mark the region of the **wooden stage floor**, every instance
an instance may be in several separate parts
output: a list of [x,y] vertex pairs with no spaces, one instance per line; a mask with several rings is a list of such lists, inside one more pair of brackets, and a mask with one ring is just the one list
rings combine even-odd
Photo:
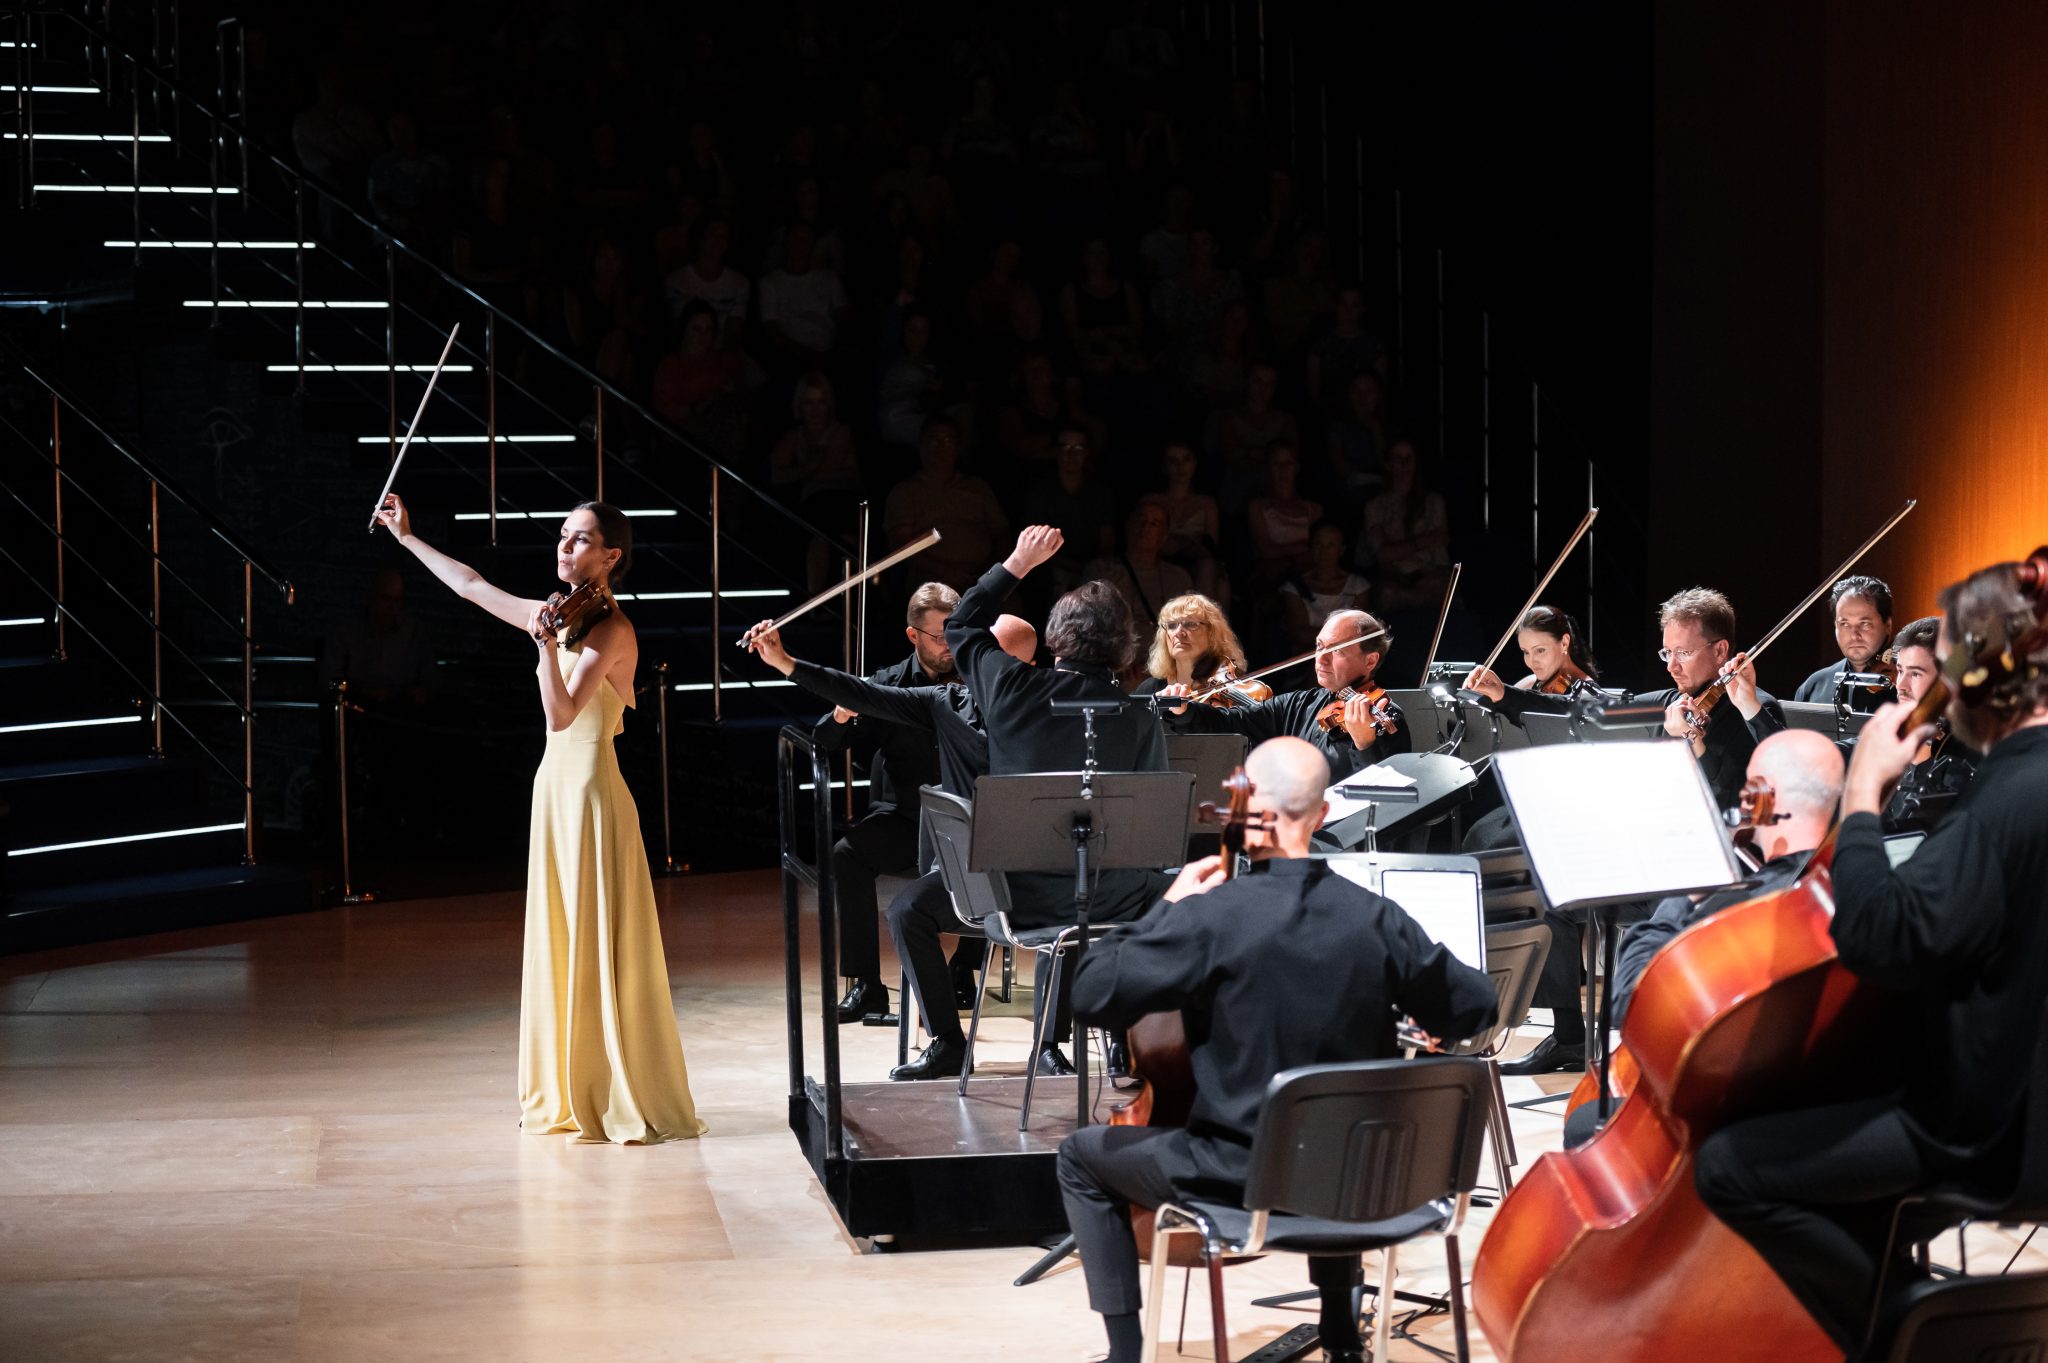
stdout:
[[[912,1252],[884,1250],[845,1236],[787,1127],[779,889],[772,872],[659,881],[672,985],[706,1138],[646,1149],[577,1144],[518,1132],[514,1068],[522,903],[513,893],[362,907],[0,960],[0,1357],[9,1360],[467,1360],[835,1360],[854,1358],[1083,1360],[1103,1349],[1073,1265],[1024,1290],[1009,1284],[1037,1255],[1029,1248]],[[1233,1353],[1243,1355],[1312,1315],[1248,1305],[1252,1297],[1306,1286],[1299,1260],[1265,1260],[1229,1272]],[[881,1079],[896,1053],[893,1029],[842,1028],[847,1081]],[[1020,1002],[985,1024],[987,1061],[1019,1068],[1027,1046]],[[1557,1143],[1560,1120],[1549,1110],[1516,1112],[1524,1162]],[[1424,1246],[1405,1259],[1404,1287],[1439,1290],[1440,1258]],[[1207,1315],[1199,1285],[1187,1310],[1188,1356],[1209,1357]],[[1422,1336],[1448,1349],[1450,1325],[1439,1318]],[[1510,1099],[1534,1095],[1533,1081],[1510,1081]],[[1988,1230],[1982,1254],[2011,1239]],[[1396,1359],[1428,1356],[1397,1342]]]

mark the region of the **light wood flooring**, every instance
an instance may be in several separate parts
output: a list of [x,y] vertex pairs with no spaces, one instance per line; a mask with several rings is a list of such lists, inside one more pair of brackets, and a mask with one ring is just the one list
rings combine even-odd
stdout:
[[[522,901],[505,893],[369,906],[0,960],[0,1361],[30,1363],[70,1360],[550,1360],[1080,1360],[1101,1355],[1101,1334],[1072,1265],[1025,1290],[1009,1284],[1037,1255],[1031,1248],[904,1252],[847,1238],[786,1128],[780,892],[773,873],[763,872],[657,881],[673,991],[706,1138],[651,1148],[616,1148],[520,1134],[513,1086]],[[1240,1356],[1312,1315],[1250,1306],[1252,1297],[1306,1286],[1299,1260],[1271,1259],[1229,1271],[1232,1352]],[[895,1058],[892,1029],[842,1028],[847,1079],[880,1078]],[[1022,1065],[1026,1021],[1018,1007],[984,1025],[990,1062]],[[1524,1162],[1556,1146],[1560,1122],[1553,1109],[1515,1113]],[[1440,1290],[1441,1257],[1424,1245],[1404,1259],[1404,1287]],[[1187,1311],[1188,1356],[1209,1358],[1207,1314],[1199,1282]],[[1450,1324],[1438,1318],[1422,1336],[1448,1349]],[[1510,1098],[1535,1095],[1536,1082],[1510,1080]],[[1984,1230],[1986,1256],[2011,1237]],[[1467,1235],[1468,1265],[1488,1212]],[[1395,1359],[1428,1357],[1397,1341]]]

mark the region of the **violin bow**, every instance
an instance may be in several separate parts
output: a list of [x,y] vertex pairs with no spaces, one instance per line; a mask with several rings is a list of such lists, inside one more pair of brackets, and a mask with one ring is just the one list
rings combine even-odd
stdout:
[[1744,651],[1752,663],[1777,638],[1824,594],[1916,507],[1918,499],[1908,499],[1901,508],[1830,573],[1796,606],[1753,647]]
[[737,642],[737,646],[747,648],[763,632],[776,631],[810,611],[940,542],[942,535],[935,527],[925,535],[831,587],[827,588],[765,626],[748,630]]
[[1302,663],[1356,644],[1360,644],[1372,639],[1385,637],[1386,631],[1380,628],[1341,642],[1325,645],[1234,679],[1227,684],[1210,688],[1182,699],[1192,703],[1201,703],[1231,687],[1262,678]]
[[1461,576],[1462,562],[1452,564],[1446,590],[1440,608],[1431,642],[1417,687],[1427,687],[1430,670],[1434,664],[1451,605]]
[[1522,606],[1514,615],[1508,628],[1480,666],[1484,670],[1492,670],[1498,658],[1518,632],[1521,620],[1539,601],[1543,592],[1571,553],[1588,532],[1599,514],[1599,508],[1595,506],[1588,509],[1578,526]]
[[395,455],[386,480],[376,499],[368,528],[373,534],[377,526],[377,514],[383,509],[384,501],[391,491],[410,444],[440,376],[452,350],[460,325],[458,321],[451,329],[440,356],[433,369],[414,416]]

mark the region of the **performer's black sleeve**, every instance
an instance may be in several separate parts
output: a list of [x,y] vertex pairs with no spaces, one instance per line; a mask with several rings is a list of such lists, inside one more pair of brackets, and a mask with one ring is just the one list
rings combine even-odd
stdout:
[[1446,947],[1431,940],[1413,920],[1393,903],[1383,900],[1388,990],[1396,1005],[1424,1030],[1448,1043],[1471,1037],[1497,1020],[1498,994],[1489,976],[1459,961]]
[[1000,691],[999,679],[1009,670],[1029,666],[1004,652],[992,634],[992,626],[1000,614],[1002,605],[1020,581],[1000,563],[990,567],[962,597],[946,624],[946,640],[955,657],[956,665],[978,702],[985,707]]
[[1893,869],[1884,846],[1881,819],[1870,813],[1853,814],[1842,822],[1832,869],[1835,910],[1830,929],[1844,966],[1875,983],[1920,993],[1930,988],[1930,978],[1968,978],[1997,946],[2009,897],[1999,850],[1976,809],[1957,809],[1933,832],[1908,861]]
[[[931,694],[944,689],[937,687],[905,688],[879,685],[838,670],[798,660],[790,679],[802,689],[832,704],[856,711],[863,717],[935,731],[936,726],[931,707]],[[819,726],[850,729],[851,725],[830,725],[829,719]]]
[[1614,1023],[1618,1028],[1632,999],[1634,990],[1651,960],[1661,948],[1692,923],[1697,904],[1688,896],[1678,895],[1661,900],[1649,919],[1629,926],[1619,944],[1616,961]]
[[1204,912],[1201,895],[1174,902],[1161,901],[1135,923],[1117,929],[1089,947],[1073,974],[1072,1007],[1075,1017],[1111,1027],[1125,1027],[1148,1014],[1177,1008],[1195,997],[1210,977],[1216,953],[1214,936],[1208,929],[1214,915]]

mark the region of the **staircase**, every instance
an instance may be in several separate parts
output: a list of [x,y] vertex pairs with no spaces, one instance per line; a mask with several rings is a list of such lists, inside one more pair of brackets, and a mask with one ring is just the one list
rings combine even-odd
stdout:
[[[117,428],[167,433],[148,450],[224,519],[292,568],[303,595],[282,639],[265,643],[256,711],[272,745],[285,734],[302,772],[330,720],[311,677],[319,630],[354,606],[362,581],[390,550],[364,534],[369,508],[451,327],[460,330],[397,481],[423,534],[513,590],[536,596],[551,590],[555,526],[575,502],[600,496],[624,508],[636,525],[636,569],[622,596],[640,634],[645,688],[666,662],[668,732],[656,732],[654,694],[645,690],[620,748],[659,864],[665,831],[655,791],[664,761],[673,773],[669,831],[678,864],[757,864],[774,858],[772,753],[775,728],[814,707],[731,645],[747,624],[788,607],[809,528],[646,409],[342,200],[242,136],[235,118],[181,92],[135,48],[66,15],[44,14],[17,28],[32,41],[33,139],[6,142],[30,211],[11,215],[10,238],[33,245],[0,266],[0,304],[45,301],[30,349]],[[492,713],[506,738],[458,761],[474,774],[484,820],[523,827],[528,646],[409,572],[416,612],[434,623],[449,692]],[[24,731],[23,780],[54,780],[117,823],[143,831],[145,808],[199,808],[220,771],[184,770],[119,743],[154,725]],[[72,715],[58,696],[99,695],[139,716],[134,688],[79,689],[64,665],[24,661],[2,691],[10,724],[18,696],[39,714]],[[165,686],[169,705],[212,704],[240,684],[239,640],[228,640]],[[50,899],[67,858],[95,859],[96,848],[9,858],[13,893]],[[829,607],[790,631],[800,655],[838,662],[846,625]],[[278,819],[288,757],[259,757],[258,812]],[[46,628],[0,626],[0,644],[30,659],[52,647]],[[192,829],[236,822],[237,832],[189,833],[177,855],[239,843],[238,818],[192,819]],[[66,828],[63,801],[21,788],[39,827]],[[29,846],[18,799],[10,845]],[[357,880],[381,849],[356,848]],[[163,839],[124,856],[172,855]],[[95,793],[112,782],[134,793],[118,801]],[[166,559],[194,545],[165,541]],[[31,759],[63,768],[36,775]]]

